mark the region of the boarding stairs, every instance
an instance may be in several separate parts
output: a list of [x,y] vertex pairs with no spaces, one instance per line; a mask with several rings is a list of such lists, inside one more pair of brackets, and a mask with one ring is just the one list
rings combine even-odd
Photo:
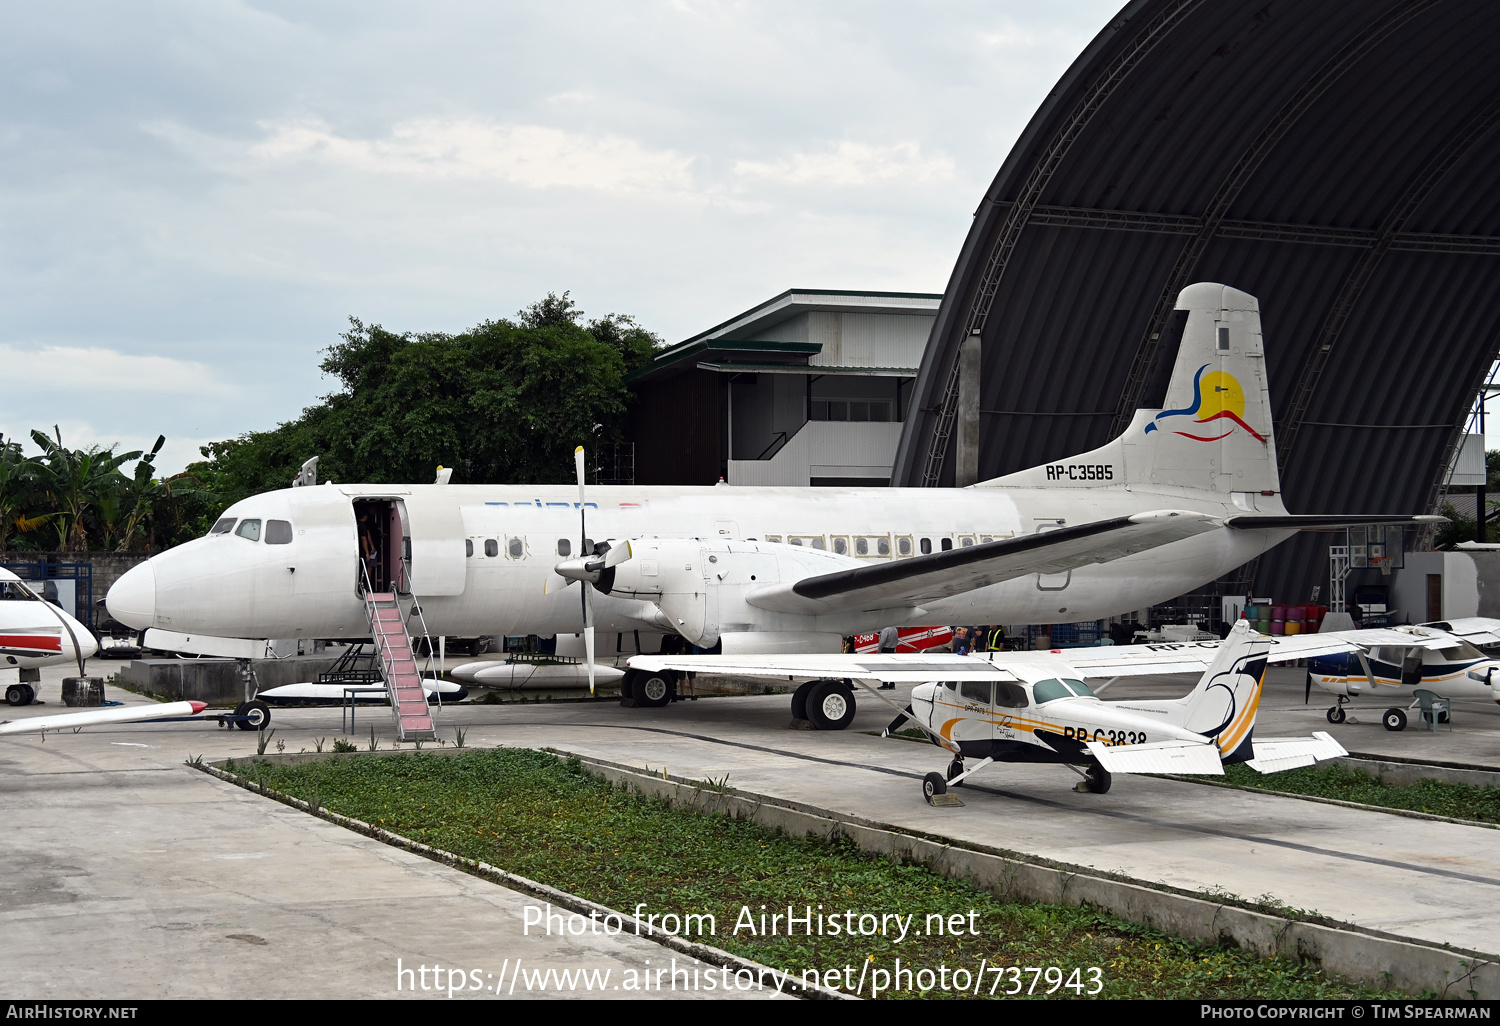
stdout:
[[422,683],[407,626],[393,592],[365,592],[365,604],[380,671],[386,685],[400,741],[432,740],[436,738],[435,726]]

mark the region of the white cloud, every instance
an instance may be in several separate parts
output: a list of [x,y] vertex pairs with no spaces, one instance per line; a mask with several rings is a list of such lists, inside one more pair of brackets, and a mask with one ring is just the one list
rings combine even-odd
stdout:
[[689,167],[693,159],[671,150],[653,150],[634,140],[612,135],[592,136],[539,125],[509,125],[470,120],[423,120],[400,122],[382,139],[362,139],[340,136],[320,120],[262,123],[269,137],[249,149],[250,156],[274,163],[310,160],[364,172],[439,178],[494,179],[529,188],[571,187],[613,192],[654,191],[686,191],[692,186]]
[[0,343],[0,365],[5,371],[5,378],[11,385],[70,391],[106,391],[114,393],[124,390],[158,394],[207,395],[232,395],[237,389],[215,379],[212,371],[203,364],[166,357],[132,355],[101,347],[74,347],[51,345],[30,348]]
[[863,186],[894,183],[913,185],[928,185],[953,179],[957,174],[954,162],[945,155],[924,156],[916,142],[905,142],[883,147],[844,140],[831,150],[817,153],[799,153],[787,158],[768,162],[741,160],[735,164],[735,173],[747,179],[767,179],[795,185]]

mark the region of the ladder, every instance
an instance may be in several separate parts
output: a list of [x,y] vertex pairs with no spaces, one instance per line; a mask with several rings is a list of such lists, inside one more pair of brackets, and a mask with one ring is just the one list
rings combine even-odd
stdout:
[[386,685],[400,741],[435,739],[436,735],[432,716],[422,684],[410,638],[394,592],[365,592],[366,610],[382,676]]

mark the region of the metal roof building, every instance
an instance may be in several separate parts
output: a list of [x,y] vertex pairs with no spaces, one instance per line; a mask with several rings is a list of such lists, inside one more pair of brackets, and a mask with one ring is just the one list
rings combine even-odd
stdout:
[[[945,294],[924,355],[892,476],[896,486],[954,483],[959,344],[977,331],[981,344],[979,476],[981,480],[1096,447],[1125,429],[1153,364],[1158,336],[1181,288],[1196,281],[1219,281],[1260,298],[1285,503],[1297,513],[1426,512],[1431,508],[1475,392],[1500,346],[1500,73],[1500,5],[1476,0],[1135,0],[1102,30],[1050,93],[984,195]],[[1252,590],[1297,600],[1322,578],[1328,537],[1304,535],[1261,558]]]

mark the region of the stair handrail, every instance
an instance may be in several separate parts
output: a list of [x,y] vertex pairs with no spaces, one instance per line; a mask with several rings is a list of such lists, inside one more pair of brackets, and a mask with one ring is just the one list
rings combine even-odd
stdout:
[[[434,667],[434,652],[433,645],[420,600],[412,592],[413,596],[411,611],[415,613],[421,624],[426,651],[426,665],[428,672],[432,672]],[[403,555],[401,559],[403,570],[403,578],[409,583],[411,579],[410,560]],[[438,678],[434,677],[438,708],[442,711],[442,693]],[[409,622],[409,617],[403,619],[403,624]],[[419,670],[419,684],[421,679],[421,674]]]

